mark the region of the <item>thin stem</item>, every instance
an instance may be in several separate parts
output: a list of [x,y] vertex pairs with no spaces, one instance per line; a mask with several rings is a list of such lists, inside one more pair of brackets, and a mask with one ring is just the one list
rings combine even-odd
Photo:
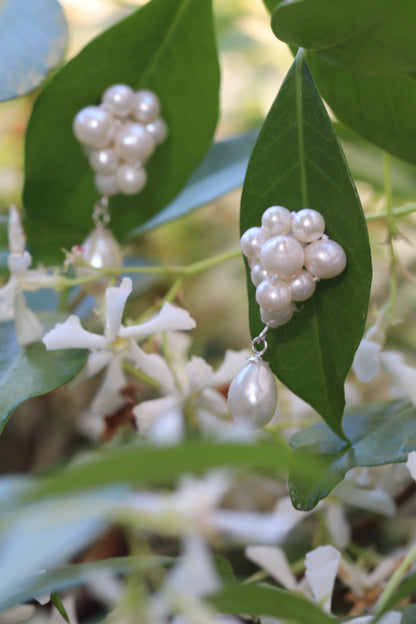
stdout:
[[400,565],[392,575],[387,585],[376,604],[375,611],[376,616],[378,617],[382,614],[400,583],[406,572],[410,566],[416,559],[416,545],[414,545],[409,552]]
[[391,217],[395,218],[408,215],[416,212],[416,203],[412,203],[404,206],[392,208],[388,211],[375,212],[364,216],[367,221],[372,221],[384,219]]

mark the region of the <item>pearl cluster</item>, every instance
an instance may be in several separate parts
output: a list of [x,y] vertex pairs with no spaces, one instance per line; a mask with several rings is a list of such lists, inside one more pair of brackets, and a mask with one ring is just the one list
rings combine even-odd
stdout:
[[325,222],[321,214],[314,210],[306,208],[296,212],[291,212],[283,206],[271,206],[262,214],[262,227],[252,227],[242,235],[240,243],[242,252],[247,258],[251,271],[251,279],[256,289],[256,300],[260,306],[261,319],[266,325],[275,328],[288,322],[292,317],[296,309],[295,302],[305,301],[313,295],[318,279],[330,279],[340,274],[346,266],[346,256],[342,247],[324,234]]
[[160,101],[153,91],[141,90],[135,92],[128,85],[116,84],[108,88],[103,95],[100,106],[88,106],[77,113],[73,123],[73,131],[79,142],[85,147],[91,167],[95,172],[94,182],[98,191],[106,197],[119,193],[128,194],[136,194],[144,188],[147,178],[144,165],[153,153],[157,145],[165,140],[168,132],[166,122],[160,116]]

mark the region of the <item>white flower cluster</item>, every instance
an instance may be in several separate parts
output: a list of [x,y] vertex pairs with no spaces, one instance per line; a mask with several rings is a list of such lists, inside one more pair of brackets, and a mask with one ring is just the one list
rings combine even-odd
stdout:
[[303,302],[313,295],[318,279],[330,279],[340,274],[346,266],[346,255],[341,246],[324,234],[325,222],[321,214],[313,209],[303,209],[298,212],[290,212],[287,208],[280,206],[271,206],[262,214],[262,227],[252,227],[242,235],[240,244],[243,254],[247,257],[251,270],[251,279],[256,288],[256,299],[259,305],[263,322],[273,328],[286,323],[291,319],[296,308],[294,302]]
[[100,106],[88,106],[77,113],[73,125],[74,133],[79,142],[85,146],[91,167],[95,172],[94,182],[98,191],[106,197],[121,193],[130,195],[140,192],[148,181],[144,165],[153,153],[157,145],[163,142],[167,136],[167,124],[160,116],[160,101],[153,91],[145,90],[133,91],[132,87],[122,84],[116,84],[108,88],[103,95]]

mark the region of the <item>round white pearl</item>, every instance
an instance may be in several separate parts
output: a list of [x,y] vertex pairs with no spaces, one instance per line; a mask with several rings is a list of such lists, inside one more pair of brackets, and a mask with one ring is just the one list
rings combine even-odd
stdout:
[[264,238],[261,227],[252,227],[245,231],[240,240],[240,247],[242,252],[247,258],[250,262],[259,257],[263,242],[264,242]]
[[91,150],[89,156],[89,161],[91,166],[93,170],[104,175],[108,175],[115,172],[118,165],[118,159],[113,149],[109,148],[101,150]]
[[318,212],[312,209],[303,209],[293,215],[292,224],[292,231],[297,240],[306,243],[318,240],[325,230],[325,222],[323,216]]
[[265,269],[264,270],[260,264],[257,264],[252,267],[251,272],[251,280],[254,286],[259,286],[262,281],[266,280],[269,276],[268,272]]
[[312,296],[316,288],[316,282],[311,274],[307,271],[302,269],[288,284],[291,290],[293,300],[299,302],[306,300]]
[[290,278],[298,273],[304,264],[304,251],[302,246],[295,238],[288,236],[278,236],[270,239],[262,246],[260,256],[262,265],[267,271],[278,274],[279,278],[285,279]]
[[228,394],[228,406],[233,419],[238,423],[253,428],[259,428],[267,424],[273,417],[276,410],[277,402],[277,392],[275,378],[267,362],[260,360],[249,362],[238,374],[231,383]]
[[113,118],[107,111],[95,106],[89,106],[78,112],[73,123],[73,130],[76,137],[80,143],[87,146],[99,149],[106,147],[112,138],[113,132]]
[[109,229],[102,228],[95,228],[90,234],[84,242],[82,246],[83,254],[83,259],[94,268],[120,268],[122,265],[122,253],[119,245]]
[[312,275],[324,279],[329,279],[338,275],[344,270],[347,261],[345,252],[341,246],[333,240],[319,240],[308,245],[305,250],[305,266]]
[[129,86],[122,84],[117,84],[110,87],[104,92],[102,100],[104,105],[114,116],[123,118],[128,116],[132,111],[135,104],[135,93]]
[[141,167],[136,167],[125,164],[118,167],[116,174],[116,180],[118,188],[121,192],[128,195],[137,193],[143,189],[147,181],[147,176],[145,170]]
[[151,135],[154,139],[156,144],[160,144],[164,142],[168,135],[168,126],[163,118],[157,118],[152,122],[147,124],[146,129]]
[[293,315],[296,310],[296,306],[292,303],[286,307],[276,312],[272,312],[268,311],[261,307],[260,308],[260,312],[261,318],[264,323],[272,328],[276,328],[289,322]]
[[100,173],[96,173],[94,177],[94,182],[97,189],[100,194],[105,197],[113,196],[119,192],[116,180],[115,174],[105,175]]
[[133,113],[134,118],[141,122],[146,124],[154,121],[160,116],[160,103],[158,98],[152,91],[146,90],[141,90],[136,92]]
[[262,220],[262,226],[267,232],[269,237],[273,236],[284,235],[290,232],[291,226],[291,214],[289,210],[281,206],[271,206],[263,213]]
[[152,154],[155,148],[155,144],[154,140],[143,125],[139,123],[126,123],[116,135],[115,144],[115,151],[119,158],[128,162],[145,162]]
[[281,310],[290,304],[292,300],[291,290],[285,282],[278,280],[272,283],[268,280],[263,280],[256,289],[256,300],[259,305],[266,310],[273,312]]

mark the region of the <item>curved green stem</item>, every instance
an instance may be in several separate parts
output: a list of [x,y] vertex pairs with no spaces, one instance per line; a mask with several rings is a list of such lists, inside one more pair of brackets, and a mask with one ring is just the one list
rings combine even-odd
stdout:
[[387,585],[376,604],[375,613],[378,620],[386,608],[389,602],[411,564],[416,560],[416,545],[414,545],[406,556],[403,561],[393,574],[390,579]]

